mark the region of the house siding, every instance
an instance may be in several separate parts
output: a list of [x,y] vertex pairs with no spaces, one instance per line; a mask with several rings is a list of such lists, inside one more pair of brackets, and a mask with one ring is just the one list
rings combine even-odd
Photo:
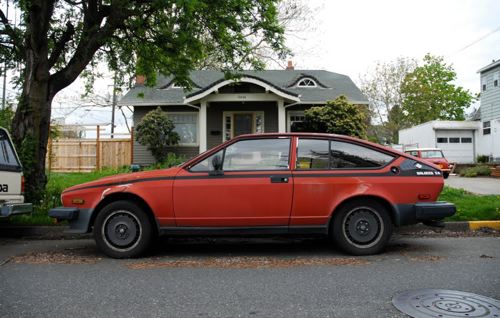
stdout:
[[[500,118],[500,65],[485,72],[481,73],[481,96],[480,100],[481,106],[481,122],[488,121]],[[494,87],[494,80],[498,80],[498,86]],[[484,92],[482,89],[483,85],[486,85],[486,89]]]
[[223,142],[223,111],[248,111],[250,112],[259,111],[264,111],[264,132],[278,132],[278,111],[276,102],[212,102],[208,104],[207,115],[207,145],[208,149],[215,147]]
[[[150,151],[148,150],[146,146],[142,145],[134,139],[133,163],[138,165],[145,166],[150,165],[156,162]],[[175,146],[177,147],[168,147],[168,151],[183,156],[187,159],[191,158],[195,156],[199,153],[199,147]],[[134,125],[137,125],[148,112],[157,108],[154,106],[142,106],[138,107],[134,107],[133,120]],[[161,109],[165,111],[176,112],[192,112],[197,110],[193,108],[185,106],[166,106]]]

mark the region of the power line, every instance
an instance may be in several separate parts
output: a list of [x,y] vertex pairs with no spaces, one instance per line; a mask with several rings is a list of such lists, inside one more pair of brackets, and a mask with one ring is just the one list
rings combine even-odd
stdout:
[[449,55],[451,56],[455,55],[465,50],[483,40],[495,33],[499,31],[500,31],[500,25],[499,27],[480,37],[467,45],[455,52]]

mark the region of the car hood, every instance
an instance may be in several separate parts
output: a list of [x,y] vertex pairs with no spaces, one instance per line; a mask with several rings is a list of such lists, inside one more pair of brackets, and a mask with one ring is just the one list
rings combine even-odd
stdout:
[[172,176],[172,177],[176,175],[180,168],[178,167],[171,167],[173,168],[166,169],[147,171],[132,173],[125,173],[104,177],[97,180],[76,185],[65,189],[63,193],[80,189],[91,187],[111,185],[132,182],[139,179],[149,179],[169,177]]

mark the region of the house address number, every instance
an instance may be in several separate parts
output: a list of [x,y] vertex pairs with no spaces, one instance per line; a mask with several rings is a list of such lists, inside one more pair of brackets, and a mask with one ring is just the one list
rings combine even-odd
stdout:
[[8,192],[8,184],[0,184],[0,192]]

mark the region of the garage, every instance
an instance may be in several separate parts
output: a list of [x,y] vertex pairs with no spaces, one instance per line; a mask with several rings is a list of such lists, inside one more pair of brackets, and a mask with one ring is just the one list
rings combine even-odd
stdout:
[[474,162],[475,157],[474,144],[474,130],[436,130],[436,147],[440,148],[443,152],[448,161],[452,162],[461,163],[467,163]]

